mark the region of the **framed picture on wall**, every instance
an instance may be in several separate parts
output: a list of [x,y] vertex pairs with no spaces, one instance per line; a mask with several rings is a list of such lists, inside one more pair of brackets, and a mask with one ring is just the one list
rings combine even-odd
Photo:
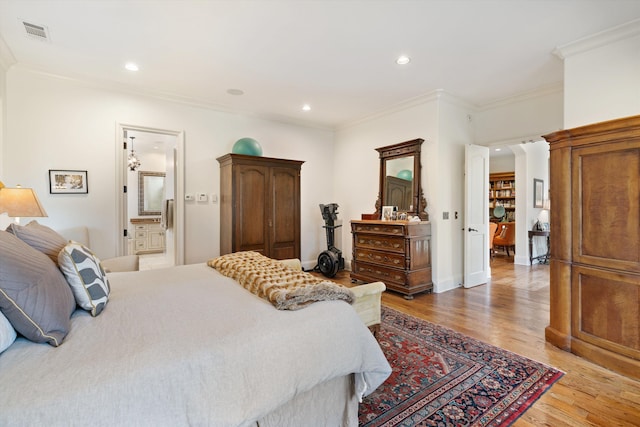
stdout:
[[534,179],[534,186],[533,191],[534,199],[533,208],[543,208],[544,202],[544,181],[539,179]]
[[49,170],[50,194],[88,194],[87,170]]

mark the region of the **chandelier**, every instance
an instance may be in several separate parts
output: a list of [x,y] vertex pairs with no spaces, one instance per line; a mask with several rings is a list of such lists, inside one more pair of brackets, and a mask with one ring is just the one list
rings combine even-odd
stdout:
[[128,156],[128,166],[131,171],[135,171],[141,166],[141,162],[140,161],[136,155],[133,147],[133,143],[135,138],[136,137],[130,137],[131,141],[131,151]]

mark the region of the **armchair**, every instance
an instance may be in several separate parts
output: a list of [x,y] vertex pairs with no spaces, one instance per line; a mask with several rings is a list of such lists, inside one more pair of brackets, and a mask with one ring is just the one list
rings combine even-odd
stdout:
[[[127,255],[106,259],[100,259],[101,263],[106,272],[139,271],[139,259],[138,255]],[[78,226],[58,231],[58,233],[68,240],[73,240],[91,249],[88,229],[84,226]]]
[[493,259],[495,251],[494,246],[494,238],[496,234],[498,228],[498,224],[494,222],[490,222],[489,225],[489,239],[488,237],[489,242],[490,258]]
[[493,243],[494,247],[502,247],[506,249],[507,256],[510,256],[509,249],[512,248],[515,255],[515,222],[510,222],[508,223],[499,223],[498,233],[494,236]]

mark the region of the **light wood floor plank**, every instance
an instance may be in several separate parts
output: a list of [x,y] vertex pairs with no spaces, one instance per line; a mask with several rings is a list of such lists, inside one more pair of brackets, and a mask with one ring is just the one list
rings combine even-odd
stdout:
[[[566,374],[526,412],[514,425],[519,427],[542,426],[640,426],[640,382],[624,377],[546,343],[543,332],[549,321],[549,269],[547,265],[522,266],[513,264],[513,258],[497,256],[492,262],[492,278],[488,284],[469,289],[461,288],[439,294],[418,294],[414,300],[408,301],[398,294],[388,291],[383,294],[382,304],[455,330],[483,341],[562,370]],[[351,285],[348,271],[341,271],[335,279],[342,284]]]

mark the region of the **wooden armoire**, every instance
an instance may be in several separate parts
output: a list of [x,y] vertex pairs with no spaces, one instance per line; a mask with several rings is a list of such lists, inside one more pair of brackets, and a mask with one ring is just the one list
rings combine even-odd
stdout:
[[551,258],[550,267],[550,323],[545,332],[546,340],[561,348],[623,374],[640,379],[640,115],[561,131],[544,136],[550,145]]
[[229,153],[217,159],[220,165],[220,253],[224,254],[241,251],[255,251],[274,259],[300,258],[300,172],[303,161],[288,160]]

